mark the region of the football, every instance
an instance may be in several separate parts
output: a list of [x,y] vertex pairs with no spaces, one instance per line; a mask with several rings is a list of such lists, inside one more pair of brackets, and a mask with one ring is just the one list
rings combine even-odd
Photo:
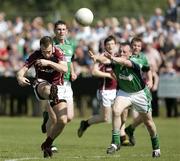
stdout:
[[75,14],[75,19],[77,23],[83,26],[89,26],[93,21],[94,16],[91,10],[87,8],[81,8],[77,10]]

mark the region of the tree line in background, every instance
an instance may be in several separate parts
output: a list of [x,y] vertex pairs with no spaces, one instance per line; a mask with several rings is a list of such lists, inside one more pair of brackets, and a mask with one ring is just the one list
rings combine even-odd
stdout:
[[146,18],[150,18],[148,17],[153,14],[156,7],[160,7],[164,10],[167,6],[167,0],[54,0],[50,1],[38,0],[28,0],[24,1],[20,0],[0,0],[1,3],[0,8],[1,13],[2,11],[6,13],[6,17],[13,20],[15,17],[20,16],[24,18],[25,19],[31,19],[37,16],[41,16],[43,17],[45,21],[55,21],[60,18],[64,19],[67,21],[71,21],[77,9],[84,7],[90,8],[93,12],[95,16],[95,20],[107,17],[112,17],[114,16],[120,18],[124,16],[133,17],[137,17],[141,15],[142,15]]

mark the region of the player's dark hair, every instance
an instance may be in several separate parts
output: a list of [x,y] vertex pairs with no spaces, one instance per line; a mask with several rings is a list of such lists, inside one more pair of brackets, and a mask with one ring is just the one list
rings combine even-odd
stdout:
[[120,46],[131,46],[131,44],[127,41],[128,42],[124,42],[120,43]]
[[43,45],[41,46],[48,47],[51,43],[53,46],[53,41],[51,37],[49,36],[45,36],[41,38],[40,41],[40,46]]
[[131,43],[127,41],[128,42],[124,42],[120,43],[119,51],[120,53],[121,47],[122,46],[129,46],[129,47],[132,52]]
[[139,42],[143,43],[142,39],[139,37],[134,37],[131,41],[131,45],[135,42]]
[[54,25],[54,29],[56,29],[58,25],[66,25],[67,26],[66,22],[62,20],[59,20],[55,22]]
[[106,43],[113,40],[114,40],[116,44],[116,40],[115,36],[111,35],[107,37],[104,41],[104,45],[108,44]]

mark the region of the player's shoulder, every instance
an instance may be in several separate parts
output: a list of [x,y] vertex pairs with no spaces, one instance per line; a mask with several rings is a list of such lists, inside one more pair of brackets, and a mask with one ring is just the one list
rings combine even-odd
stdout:
[[136,60],[137,59],[138,60],[143,59],[147,59],[145,53],[141,52],[138,54],[134,54],[129,58],[133,60],[133,59]]
[[54,46],[54,55],[59,56],[63,56],[64,54],[63,50],[60,48],[56,46]]
[[72,42],[67,39],[65,39],[65,44],[68,45],[72,46],[73,45]]
[[146,54],[144,52],[140,52],[139,55],[139,57],[143,59],[147,59]]

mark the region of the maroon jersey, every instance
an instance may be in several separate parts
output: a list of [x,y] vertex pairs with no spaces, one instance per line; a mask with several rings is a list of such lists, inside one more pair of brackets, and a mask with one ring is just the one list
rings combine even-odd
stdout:
[[[108,78],[99,78],[99,89],[102,90],[108,90],[115,89],[117,88],[117,84],[116,80]],[[112,64],[100,64],[99,66],[99,70],[103,72],[113,73],[111,72],[113,72],[112,68],[113,68]]]
[[[35,66],[35,62],[40,59],[48,59],[44,57],[41,51],[42,50],[35,50],[37,51],[33,52],[25,62],[25,66],[29,68],[32,66],[34,66],[36,73],[36,78],[38,79],[42,79],[47,81],[52,84],[61,85],[63,84],[64,76],[63,72],[59,72],[53,69],[52,67],[48,66],[39,68],[36,64]],[[53,62],[57,63],[64,60],[64,54],[59,48],[55,48],[54,52],[53,52],[51,57],[47,60],[53,61]]]

